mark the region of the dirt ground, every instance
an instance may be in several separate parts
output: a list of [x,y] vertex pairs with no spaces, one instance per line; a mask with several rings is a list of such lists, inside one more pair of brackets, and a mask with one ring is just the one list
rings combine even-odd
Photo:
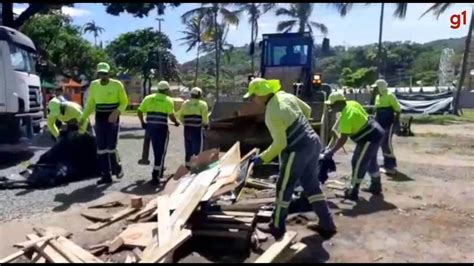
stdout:
[[[298,234],[297,238],[308,245],[307,249],[294,258],[293,262],[474,262],[474,184],[474,124],[457,124],[448,126],[432,125],[411,125],[416,137],[394,137],[394,148],[398,161],[400,174],[392,178],[383,176],[383,196],[373,196],[361,191],[361,198],[357,204],[334,197],[335,190],[325,188],[338,228],[338,234],[330,240],[322,242],[317,234],[300,225],[290,225],[287,230],[296,230]],[[0,223],[0,258],[17,250],[11,245],[25,240],[25,235],[32,232],[32,227],[51,226],[62,227],[74,233],[72,240],[85,247],[111,239],[120,231],[125,222],[116,223],[95,232],[88,232],[84,230],[91,222],[80,216],[80,212],[88,205],[95,201],[100,201],[113,198],[127,200],[131,193],[115,188],[108,188],[98,197],[81,198],[80,204],[69,203],[68,208],[53,212],[48,204],[51,199],[45,195],[55,190],[47,190],[43,192],[45,198],[36,198],[36,201],[46,201],[44,208],[33,214],[24,213],[21,217],[2,216]],[[123,160],[132,167],[136,161],[142,141],[140,133],[134,135],[128,130],[123,132],[121,141],[130,143],[119,147]],[[339,170],[329,178],[347,182],[346,176],[350,175],[350,160],[354,145],[349,142],[346,146],[347,155],[342,150],[335,155]],[[173,156],[167,156],[167,166],[174,169],[182,160],[183,154],[180,145],[173,145]],[[23,196],[20,190],[12,194],[0,190],[0,197],[6,197],[7,201],[1,203],[20,202],[32,193]],[[133,176],[127,173],[123,180],[135,178],[137,172],[143,180],[148,176],[148,168],[141,166],[132,171]],[[122,119],[123,127],[137,127],[136,118],[129,117]],[[194,253],[181,261],[192,262],[209,261]],[[170,143],[182,143],[182,132],[170,134]],[[139,193],[147,198],[153,198],[153,190],[146,193]],[[251,261],[259,254],[254,254],[245,261]],[[77,184],[84,186],[94,181]],[[263,247],[270,245],[272,241],[268,241]],[[20,208],[29,208],[26,204]],[[126,159],[133,154],[133,159]],[[82,193],[89,193],[82,189]],[[75,197],[69,199],[74,202]]]

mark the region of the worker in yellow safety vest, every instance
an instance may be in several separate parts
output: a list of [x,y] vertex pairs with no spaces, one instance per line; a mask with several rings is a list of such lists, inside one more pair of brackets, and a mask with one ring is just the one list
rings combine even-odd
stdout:
[[97,64],[97,74],[99,79],[92,81],[89,89],[87,101],[82,117],[82,124],[95,111],[95,129],[97,145],[97,150],[102,177],[97,184],[112,183],[112,174],[119,178],[123,178],[123,172],[117,148],[118,135],[119,131],[119,120],[120,114],[124,112],[128,104],[128,98],[123,85],[119,80],[113,79],[109,77],[110,65],[104,62]]
[[397,163],[392,144],[392,138],[394,131],[399,125],[399,120],[401,111],[401,107],[395,95],[388,91],[388,85],[386,81],[382,79],[378,79],[372,86],[376,94],[375,103],[376,113],[375,120],[381,125],[385,132],[381,147],[384,160],[384,167],[379,170],[387,174],[392,175],[397,173]]
[[[47,108],[47,125],[48,129],[51,134],[56,140],[60,140],[60,136],[64,134],[66,135],[72,132],[77,132],[77,131],[81,134],[85,133],[89,123],[85,123],[81,125],[79,124],[82,114],[82,107],[78,104],[74,102],[68,101],[62,96],[63,90],[62,88],[58,88],[54,91],[56,96],[49,101]],[[60,131],[59,127],[60,127],[62,123],[66,123],[66,127],[64,131]]]
[[203,149],[203,128],[208,128],[209,119],[208,118],[208,106],[206,102],[202,100],[202,90],[197,87],[191,89],[191,99],[185,101],[177,115],[177,117],[184,126],[185,155],[185,163],[186,167],[190,168],[190,160],[191,156],[199,154]]
[[265,123],[272,137],[273,141],[269,148],[259,155],[253,157],[250,161],[257,165],[261,163],[267,164],[271,162],[278,156],[280,157],[280,174],[276,188],[276,204],[270,224],[258,224],[258,228],[264,232],[272,234],[277,239],[281,238],[286,231],[285,221],[296,184],[300,182],[313,209],[319,218],[319,224],[311,227],[325,239],[330,239],[336,232],[336,227],[318,178],[319,156],[321,149],[320,139],[309,123],[312,108],[295,96],[280,90],[280,80],[266,80],[262,78],[255,78],[249,83],[248,92],[243,98],[253,97],[253,101],[258,105],[265,106]]
[[[173,121],[175,126],[180,126],[174,115],[174,103],[170,96],[170,87],[168,82],[164,81],[160,81],[157,86],[157,92],[149,95],[144,98],[139,107],[137,113],[143,129],[145,129],[150,137],[154,154],[154,166],[152,172],[151,185],[159,185],[159,179],[163,179],[164,170],[164,163],[169,139],[168,118]],[[146,115],[146,122],[144,121],[143,114],[144,112]]]
[[323,158],[330,158],[344,145],[349,137],[357,144],[351,161],[352,167],[352,176],[351,187],[344,191],[344,198],[355,201],[358,200],[359,187],[367,171],[371,177],[371,183],[368,191],[374,194],[380,194],[382,191],[379,168],[377,162],[377,152],[380,147],[383,137],[384,131],[378,123],[367,114],[362,105],[355,101],[346,100],[345,96],[340,92],[336,91],[331,93],[325,103],[329,106],[332,112],[341,112],[339,120],[339,130],[340,136],[336,142],[332,147],[328,147],[323,154]]

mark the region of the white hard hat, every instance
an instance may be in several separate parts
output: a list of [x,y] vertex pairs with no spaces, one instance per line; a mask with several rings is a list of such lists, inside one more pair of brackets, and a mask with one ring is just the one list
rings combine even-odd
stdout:
[[165,91],[170,89],[170,86],[168,82],[166,81],[160,81],[157,86],[158,91]]
[[377,79],[373,85],[372,83],[372,88],[378,87],[379,89],[383,89],[388,87],[388,83],[383,79],[378,79],[378,81]]
[[196,87],[195,87],[191,89],[191,95],[199,96],[202,95],[202,90],[200,88]]

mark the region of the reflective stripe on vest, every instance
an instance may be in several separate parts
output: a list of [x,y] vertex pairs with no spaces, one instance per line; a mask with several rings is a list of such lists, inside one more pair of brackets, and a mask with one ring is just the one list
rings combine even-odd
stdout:
[[168,123],[168,116],[166,113],[156,112],[148,112],[146,116],[146,122],[150,124],[160,124],[167,125]]
[[96,104],[95,110],[97,111],[95,112],[111,112],[113,111],[119,107],[119,103],[111,103],[109,104]]
[[286,131],[287,133],[287,148],[291,148],[299,142],[304,136],[308,134],[308,132],[312,132],[315,134],[313,129],[311,127],[307,120],[303,116],[299,116]]
[[184,115],[184,125],[187,126],[200,127],[202,124],[202,116],[200,115]]

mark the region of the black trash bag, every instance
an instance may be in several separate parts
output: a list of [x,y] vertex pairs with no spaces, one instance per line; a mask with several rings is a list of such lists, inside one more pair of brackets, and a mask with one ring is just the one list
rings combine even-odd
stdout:
[[336,170],[336,165],[332,157],[330,158],[328,158],[319,160],[320,168],[318,177],[321,184],[324,184],[327,180],[329,178],[328,173],[337,171]]
[[71,182],[83,180],[99,176],[100,172],[96,149],[96,142],[95,137],[85,134],[71,134],[63,138],[49,150],[41,156],[36,164],[29,166],[29,173],[27,177],[27,182],[33,187],[44,187],[57,186]]

